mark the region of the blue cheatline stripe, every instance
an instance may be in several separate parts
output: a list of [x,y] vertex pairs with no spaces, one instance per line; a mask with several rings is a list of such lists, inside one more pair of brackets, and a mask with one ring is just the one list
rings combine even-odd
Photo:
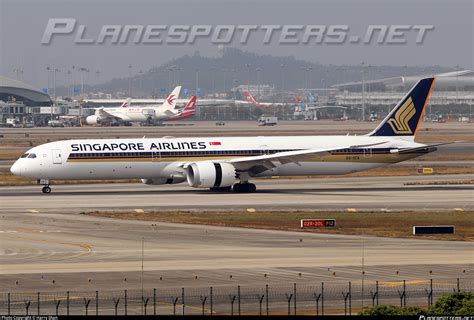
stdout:
[[[262,150],[259,149],[255,150],[216,150],[212,151],[208,150],[204,151],[160,151],[152,152],[103,152],[81,153],[71,153],[67,160],[107,159],[124,159],[145,158],[162,157],[160,158],[173,157],[184,157],[182,158],[201,156],[256,156],[262,154]],[[364,149],[359,148],[357,149],[342,149],[329,152],[332,155],[356,155],[368,153],[375,154],[390,154],[390,148]],[[283,152],[303,150],[304,149],[279,149],[277,150],[265,150],[265,154],[273,154]],[[418,150],[411,152],[406,153],[429,153],[429,150]]]

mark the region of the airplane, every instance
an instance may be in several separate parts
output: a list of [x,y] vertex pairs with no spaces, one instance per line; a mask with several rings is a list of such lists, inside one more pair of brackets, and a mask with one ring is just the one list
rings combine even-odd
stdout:
[[241,104],[246,104],[244,103],[250,104],[254,106],[266,107],[267,106],[286,106],[290,104],[286,103],[282,103],[264,102],[260,102],[256,101],[252,95],[249,91],[245,91],[244,94],[246,101],[236,101],[236,103]]
[[193,95],[186,105],[182,110],[180,110],[178,114],[167,119],[168,121],[172,121],[185,119],[195,115],[196,111],[195,106],[197,102],[197,97]]
[[148,122],[156,120],[166,120],[177,115],[179,110],[176,110],[176,101],[178,98],[181,90],[181,86],[177,86],[166,99],[161,106],[156,107],[154,106],[142,106],[132,107],[130,98],[128,99],[118,108],[106,108],[102,107],[97,109],[94,115],[88,116],[85,121],[87,124],[91,125],[109,123],[116,121],[129,122]]
[[400,101],[379,125],[370,133],[359,136],[300,136],[234,137],[147,138],[137,139],[88,139],[66,140],[47,143],[31,148],[12,165],[11,172],[15,175],[38,180],[43,193],[51,193],[50,180],[103,179],[141,179],[142,183],[150,185],[171,184],[186,182],[192,188],[206,188],[216,191],[232,191],[238,193],[256,192],[256,186],[249,180],[260,177],[287,176],[336,175],[372,169],[411,159],[436,151],[438,146],[446,143],[428,145],[414,142],[430,94],[435,81],[435,78],[426,78],[419,81]]

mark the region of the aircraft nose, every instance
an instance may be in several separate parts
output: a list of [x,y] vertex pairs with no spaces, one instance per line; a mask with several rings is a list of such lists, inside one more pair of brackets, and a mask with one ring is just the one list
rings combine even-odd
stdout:
[[21,165],[17,160],[12,166],[10,169],[11,173],[15,175],[21,175]]

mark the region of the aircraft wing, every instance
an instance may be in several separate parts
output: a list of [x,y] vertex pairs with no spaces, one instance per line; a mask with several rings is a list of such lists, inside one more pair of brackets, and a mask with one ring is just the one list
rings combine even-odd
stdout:
[[103,119],[110,118],[115,118],[115,116],[108,112],[104,110],[103,106],[102,108],[96,109],[95,115],[96,114],[99,118]]
[[105,108],[101,107],[102,108],[96,109],[95,115],[101,119],[102,120],[110,119],[126,121],[130,121],[130,119],[128,117],[115,115],[106,111]]
[[439,143],[436,144],[420,146],[421,147],[408,148],[404,148],[398,149],[398,153],[402,154],[407,153],[419,151],[424,151],[431,152],[436,151],[437,148],[436,147],[438,146],[451,144],[456,143],[461,143],[464,141],[457,141],[453,142]]
[[378,142],[378,143],[362,145],[343,146],[321,149],[311,149],[292,151],[281,152],[269,155],[264,155],[231,159],[232,160],[225,161],[235,166],[234,167],[240,171],[250,171],[255,174],[268,170],[276,166],[273,162],[277,161],[282,164],[291,163],[301,164],[298,162],[329,152],[344,149],[366,148],[386,143],[387,142]]

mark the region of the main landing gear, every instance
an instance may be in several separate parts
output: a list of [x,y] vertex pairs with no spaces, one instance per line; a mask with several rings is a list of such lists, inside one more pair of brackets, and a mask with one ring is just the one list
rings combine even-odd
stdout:
[[51,193],[50,183],[49,180],[45,179],[41,179],[37,182],[42,185],[43,185],[42,192],[43,193],[47,194]]
[[233,191],[235,193],[252,193],[256,192],[256,188],[255,184],[254,184],[246,182],[244,183],[236,183],[231,187],[214,187],[210,188],[211,191],[218,192],[229,192]]
[[256,192],[256,185],[252,183],[237,183],[233,185],[233,188],[232,188],[235,193],[252,193]]

